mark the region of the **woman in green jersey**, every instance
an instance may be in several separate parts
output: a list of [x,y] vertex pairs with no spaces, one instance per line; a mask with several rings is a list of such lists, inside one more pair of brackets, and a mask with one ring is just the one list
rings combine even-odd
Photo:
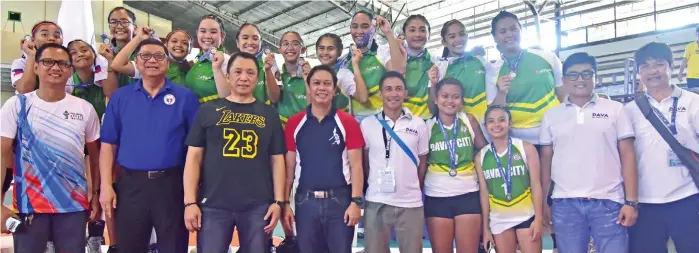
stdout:
[[[139,27],[135,24],[136,20],[136,16],[132,11],[122,7],[115,7],[109,12],[108,21],[110,33],[112,37],[109,41],[108,45],[112,54],[116,57],[123,48],[135,37]],[[132,83],[136,81],[131,75],[125,74],[115,70],[117,73],[118,86],[121,87]],[[130,54],[126,56],[130,60],[134,60],[134,56],[130,55]],[[111,95],[110,91],[107,95]]]
[[327,33],[318,38],[316,45],[316,53],[321,64],[333,67],[338,79],[338,87],[334,99],[335,108],[342,109],[347,112],[350,112],[350,102],[349,98],[351,97],[363,103],[367,101],[367,88],[359,70],[359,63],[363,57],[359,49],[353,48],[354,53],[351,60],[352,69],[356,70],[352,73],[345,64],[347,58],[340,58],[343,47],[342,40],[337,34]]
[[435,85],[437,110],[436,117],[427,121],[427,125],[430,133],[429,143],[430,149],[428,156],[428,170],[425,176],[424,190],[426,195],[424,207],[425,216],[427,220],[428,230],[433,252],[438,253],[453,252],[454,241],[456,242],[457,252],[477,252],[481,236],[481,210],[479,198],[477,176],[474,167],[474,151],[486,146],[487,142],[475,117],[462,111],[463,103],[463,86],[457,79],[447,78],[440,81]]
[[488,108],[485,114],[485,125],[492,142],[477,153],[475,163],[480,189],[480,198],[483,215],[483,245],[494,245],[497,253],[516,253],[518,247],[521,253],[538,253],[542,251],[542,222],[543,198],[539,175],[539,160],[537,151],[532,144],[510,136],[509,131],[512,124],[509,110],[503,106],[494,105]]
[[[219,98],[221,86],[229,90],[228,86],[225,81],[225,69],[230,56],[219,50],[222,46],[226,34],[222,20],[214,15],[206,15],[201,18],[197,31],[197,40],[200,50],[196,57],[192,66],[187,73],[184,80],[184,85],[194,92],[202,103]],[[214,67],[216,57],[220,58],[221,67]]]
[[[73,86],[71,94],[88,101],[95,109],[100,120],[106,108],[106,96],[103,87],[110,87],[115,88],[117,85],[117,80],[116,73],[109,71],[97,63],[98,56],[93,47],[83,40],[74,40],[68,43],[68,48],[74,70],[72,77],[68,81],[68,85]],[[102,55],[108,63],[113,61],[113,55],[103,47]],[[104,76],[105,71],[107,74],[106,79],[102,80]],[[96,77],[102,74],[102,78]]]
[[487,107],[486,94],[486,80],[487,82],[486,70],[489,64],[486,60],[479,56],[474,56],[465,52],[468,36],[465,30],[465,26],[459,20],[452,20],[445,23],[441,30],[442,44],[444,47],[441,59],[437,61],[435,67],[430,70],[430,76],[431,82],[436,83],[439,79],[448,77],[457,79],[463,84],[464,92],[463,102],[464,102],[463,112],[468,113],[475,116],[478,122],[483,122],[483,116]]
[[301,56],[306,50],[302,38],[297,32],[291,31],[287,31],[282,36],[280,40],[280,46],[279,50],[284,59],[284,63],[281,68],[281,86],[269,86],[269,94],[281,94],[277,97],[270,97],[270,101],[277,104],[277,107],[283,127],[289,118],[299,112],[305,110],[308,103],[306,99],[306,88],[305,77],[310,70],[310,65]]
[[[239,51],[255,55],[258,60],[258,81],[253,92],[253,96],[256,100],[263,101],[267,104],[271,104],[270,98],[274,98],[275,101],[279,99],[280,92],[271,93],[269,88],[276,88],[280,84],[276,77],[278,70],[274,68],[274,54],[270,52],[265,56],[263,55],[265,50],[262,47],[261,33],[257,25],[246,23],[241,25],[236,36],[236,43]],[[219,88],[219,95],[224,98],[231,93],[224,76],[220,77],[224,77],[221,82],[216,81]]]
[[562,65],[559,59],[551,52],[539,49],[524,49],[520,48],[521,32],[521,25],[517,17],[510,12],[502,11],[491,21],[491,33],[501,53],[501,60],[491,65],[492,73],[497,74],[497,86],[488,89],[488,100],[497,105],[507,105],[512,114],[512,136],[536,145],[539,145],[539,127],[544,114],[547,110],[559,104],[563,97],[562,87]]
[[[165,44],[168,51],[168,55],[169,65],[166,74],[166,78],[173,82],[181,85],[185,85],[185,77],[190,67],[189,63],[185,59],[190,52],[191,38],[184,30],[176,29],[167,34]],[[144,40],[150,38],[152,30],[148,27],[144,27],[140,29],[140,34],[130,41],[121,51],[113,61],[112,68],[116,71],[127,75],[134,78],[140,78],[140,74],[133,61],[129,61],[129,58],[133,53],[139,44]]]
[[403,104],[406,107],[414,114],[426,120],[432,117],[429,106],[429,91],[430,83],[428,71],[434,64],[432,63],[437,59],[433,59],[425,47],[430,31],[430,24],[423,15],[410,15],[402,26],[402,30],[405,41],[403,45],[405,48],[407,56],[405,68],[406,87],[408,94]]

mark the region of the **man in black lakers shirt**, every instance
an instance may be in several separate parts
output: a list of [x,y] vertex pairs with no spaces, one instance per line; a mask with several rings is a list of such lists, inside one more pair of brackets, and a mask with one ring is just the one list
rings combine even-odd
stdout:
[[208,102],[201,106],[186,142],[189,147],[186,162],[184,176],[184,186],[185,224],[190,231],[197,231],[197,252],[226,252],[230,244],[234,228],[238,227],[238,233],[242,252],[269,252],[268,240],[286,203],[283,198],[285,179],[284,154],[286,153],[283,133],[279,116],[275,109],[261,101],[256,101],[252,94],[257,82],[258,70],[257,61],[253,55],[243,52],[232,55],[227,66],[228,74],[227,81],[231,88],[231,95]]

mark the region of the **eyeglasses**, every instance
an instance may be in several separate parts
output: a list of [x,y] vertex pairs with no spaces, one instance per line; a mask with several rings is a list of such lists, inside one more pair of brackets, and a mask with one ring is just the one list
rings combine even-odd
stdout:
[[564,75],[566,80],[573,81],[577,81],[581,76],[582,78],[582,80],[589,80],[594,76],[594,72],[593,71],[585,70],[586,71],[578,72],[569,72]]
[[137,55],[142,59],[142,60],[147,61],[153,58],[157,61],[162,61],[168,57],[164,54],[159,53],[155,54],[147,53],[141,53]]
[[44,66],[50,68],[57,64],[62,69],[67,69],[71,67],[71,66],[70,62],[66,61],[56,60],[48,58],[44,58],[46,59],[40,59],[39,62]]
[[121,25],[122,27],[126,27],[130,25],[131,23],[131,21],[127,20],[112,20],[110,21],[109,22],[109,26],[113,28],[118,27],[116,26]]
[[302,46],[302,44],[297,42],[290,43],[286,41],[284,42],[282,42],[281,45],[283,47],[289,47],[291,46],[295,48],[301,48]]

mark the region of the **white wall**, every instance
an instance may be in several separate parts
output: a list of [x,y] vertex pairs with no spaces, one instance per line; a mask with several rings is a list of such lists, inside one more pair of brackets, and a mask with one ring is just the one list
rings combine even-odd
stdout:
[[696,32],[696,27],[691,27],[678,30],[662,32],[646,36],[633,38],[625,40],[607,43],[561,51],[559,55],[562,61],[566,59],[571,54],[579,52],[586,52],[591,55],[598,56],[635,50],[648,43],[653,42],[663,42],[669,45],[697,40],[695,30]]

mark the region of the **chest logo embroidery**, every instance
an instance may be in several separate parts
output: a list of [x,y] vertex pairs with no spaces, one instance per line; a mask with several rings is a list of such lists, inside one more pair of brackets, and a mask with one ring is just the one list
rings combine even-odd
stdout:
[[174,104],[176,99],[175,99],[174,95],[170,94],[167,94],[164,98],[163,100],[166,105],[172,105]]
[[608,119],[609,118],[608,114],[604,113],[594,113],[593,111],[592,115],[592,119],[593,118]]
[[335,127],[333,131],[333,134],[329,139],[331,145],[340,145],[340,137],[337,133],[337,127]]

